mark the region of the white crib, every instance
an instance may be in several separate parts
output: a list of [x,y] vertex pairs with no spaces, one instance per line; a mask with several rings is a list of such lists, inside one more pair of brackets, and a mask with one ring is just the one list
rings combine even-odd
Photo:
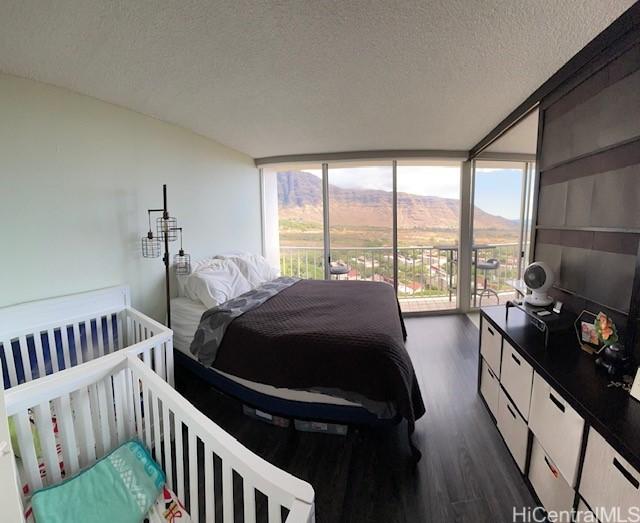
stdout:
[[[244,522],[251,523],[264,513],[270,522],[314,522],[314,492],[311,486],[259,458],[196,409],[173,389],[173,360],[172,331],[130,307],[128,287],[114,287],[107,289],[24,304],[0,309],[0,356],[5,387],[5,407],[15,431],[17,442],[16,470],[23,503],[27,502],[35,489],[54,484],[88,466],[128,439],[136,437],[145,443],[165,472],[168,485],[177,495],[194,521],[232,521],[241,514]],[[242,486],[234,490],[234,474],[239,476]],[[32,421],[38,434],[35,440]]]
[[89,292],[25,303],[0,309],[0,357],[5,389],[94,359],[146,340],[151,349],[147,363],[173,386],[173,338],[171,330],[131,307],[128,286],[117,286]]
[[[241,513],[245,522],[253,523],[263,508],[270,523],[283,521],[283,509],[286,522],[314,522],[314,492],[311,486],[270,464],[248,450],[194,407],[145,364],[143,356],[151,350],[146,342],[129,348],[54,374],[15,386],[5,392],[6,414],[15,421],[19,450],[26,476],[20,481],[29,485],[29,491],[59,482],[62,478],[92,463],[119,444],[135,436],[145,443],[166,474],[167,482],[195,521],[217,521],[232,522]],[[35,420],[44,460],[45,473],[39,470],[28,412]],[[114,407],[112,414],[107,407],[107,389],[113,389]],[[91,396],[97,396],[100,406],[97,412],[91,408]],[[234,490],[234,471],[241,479],[242,487]],[[256,503],[259,493],[266,498],[266,506],[261,507]],[[56,438],[62,448],[62,466],[56,448]],[[53,412],[57,419],[57,439],[52,422]]]

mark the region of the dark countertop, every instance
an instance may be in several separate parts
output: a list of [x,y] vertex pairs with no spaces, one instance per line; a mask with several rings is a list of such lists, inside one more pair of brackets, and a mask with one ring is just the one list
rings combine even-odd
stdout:
[[551,335],[548,349],[544,348],[544,335],[534,327],[523,312],[511,307],[507,321],[505,306],[484,307],[481,311],[482,316],[490,321],[548,383],[562,395],[564,399],[620,453],[632,465],[640,471],[640,403],[621,388],[607,387],[610,379],[595,367],[595,357],[581,350],[573,330],[567,333]]

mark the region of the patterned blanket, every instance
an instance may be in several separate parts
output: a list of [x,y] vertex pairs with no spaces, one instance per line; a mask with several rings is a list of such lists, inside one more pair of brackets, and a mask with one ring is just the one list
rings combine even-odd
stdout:
[[87,469],[61,483],[36,491],[30,501],[34,519],[39,523],[53,522],[58,523],[117,521],[124,523],[139,523],[154,504],[162,490],[165,480],[164,473],[141,443],[133,440],[118,447]]
[[215,361],[218,351],[228,327],[234,319],[256,308],[281,291],[299,281],[299,278],[281,277],[274,280],[269,281],[250,291],[217,307],[208,310],[204,313],[191,345],[190,350],[203,365],[210,366]]

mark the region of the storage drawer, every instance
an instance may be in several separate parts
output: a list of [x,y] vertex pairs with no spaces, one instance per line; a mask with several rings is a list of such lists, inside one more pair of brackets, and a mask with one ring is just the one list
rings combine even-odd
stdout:
[[501,388],[500,392],[497,421],[498,427],[513,457],[521,471],[524,473],[526,459],[528,428],[526,423],[517,411],[514,405],[503,390]]
[[599,521],[594,514],[588,507],[582,499],[579,499],[576,512],[575,523],[593,523]]
[[605,512],[613,508],[620,507],[620,514],[624,517],[629,516],[630,507],[640,507],[640,473],[636,470],[611,447],[597,431],[590,428],[579,490],[581,496],[591,508],[597,511],[603,509]]
[[541,446],[539,442],[534,438],[532,449],[529,473],[528,477],[535,491],[547,512],[552,511],[568,511],[572,509],[574,500],[574,491],[569,484],[550,457]]
[[480,352],[482,356],[494,372],[496,377],[500,378],[500,368],[502,344],[502,337],[498,331],[482,316],[482,322],[481,341]]
[[530,406],[532,382],[533,378],[533,369],[513,347],[504,339],[502,352],[501,375],[500,379],[503,386],[524,419],[528,419]]
[[480,391],[486,402],[493,416],[497,419],[499,400],[499,394],[500,386],[498,378],[493,372],[484,359],[482,359],[482,371],[481,376]]
[[575,486],[576,475],[584,426],[584,420],[540,375],[534,373],[531,403],[529,418],[529,427],[571,486]]

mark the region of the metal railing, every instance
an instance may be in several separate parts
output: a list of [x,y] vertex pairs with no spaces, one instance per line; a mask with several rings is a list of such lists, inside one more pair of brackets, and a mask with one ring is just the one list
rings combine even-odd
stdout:
[[[451,299],[456,295],[458,268],[458,247],[453,245],[441,246],[405,246],[398,249],[398,294],[399,298],[447,296]],[[383,281],[393,284],[393,249],[389,247],[340,247],[330,249],[331,262],[330,273],[333,279],[354,280]],[[492,258],[499,260],[499,267],[493,271],[487,271],[487,285],[498,292],[512,290],[506,281],[518,278],[520,252],[519,243],[503,243],[505,244],[478,245],[473,247],[474,260],[472,275],[476,283],[473,289],[480,289],[484,284],[484,270],[475,270],[476,264]],[[294,276],[302,278],[324,279],[324,252],[322,248],[300,247],[280,247],[280,267],[282,276]]]

